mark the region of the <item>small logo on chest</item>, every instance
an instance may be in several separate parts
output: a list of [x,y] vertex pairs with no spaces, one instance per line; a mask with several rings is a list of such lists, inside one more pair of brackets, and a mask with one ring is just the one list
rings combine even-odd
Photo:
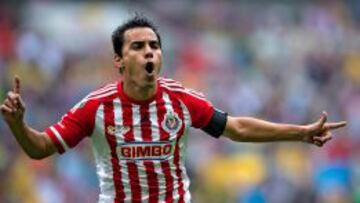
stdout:
[[182,122],[177,113],[172,111],[173,112],[169,112],[164,116],[164,120],[162,122],[162,126],[164,130],[171,134],[177,133],[180,129],[182,124]]
[[126,133],[130,130],[130,127],[128,126],[116,126],[111,125],[107,126],[107,130],[106,128],[107,133],[111,135],[122,134],[122,135]]

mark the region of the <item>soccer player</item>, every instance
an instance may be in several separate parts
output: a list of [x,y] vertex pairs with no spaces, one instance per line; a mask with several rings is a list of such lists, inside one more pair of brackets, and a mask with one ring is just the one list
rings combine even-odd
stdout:
[[203,95],[184,87],[177,81],[159,76],[162,62],[161,38],[155,26],[145,17],[136,16],[119,27],[113,32],[112,39],[114,51],[114,56],[113,60],[120,73],[122,78],[89,94],[62,117],[60,121],[49,127],[44,132],[40,132],[28,126],[24,120],[25,105],[20,94],[21,87],[19,78],[15,77],[13,90],[8,92],[7,97],[1,106],[1,112],[16,139],[26,153],[33,159],[41,159],[49,156],[57,152],[62,153],[76,146],[83,138],[87,137],[91,139],[96,161],[97,174],[100,181],[100,189],[99,202],[190,202],[189,181],[184,164],[184,159],[187,133],[190,127],[200,128],[210,135],[217,138],[222,135],[234,141],[241,142],[298,141],[321,146],[332,138],[331,130],[345,126],[346,122],[328,123],[325,111],[318,121],[307,125],[280,124],[249,117],[234,117],[213,107],[211,103],[205,99]]

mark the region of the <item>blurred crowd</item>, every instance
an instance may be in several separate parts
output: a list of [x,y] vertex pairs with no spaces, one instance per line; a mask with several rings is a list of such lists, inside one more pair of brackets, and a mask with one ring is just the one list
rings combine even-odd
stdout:
[[[301,143],[268,143],[264,144],[234,143],[224,138],[214,139],[199,130],[190,131],[187,153],[187,167],[192,180],[191,189],[194,203],[337,203],[360,202],[360,5],[360,1],[353,0],[343,1],[254,1],[139,1],[96,3],[76,2],[58,3],[50,1],[32,1],[20,4],[0,4],[0,101],[12,87],[14,75],[21,77],[21,93],[26,103],[26,122],[37,129],[42,130],[55,122],[86,94],[100,86],[120,77],[112,63],[111,31],[135,12],[141,12],[153,19],[158,24],[163,41],[163,76],[180,80],[186,86],[203,92],[216,107],[237,116],[252,116],[276,122],[306,124],[317,120],[322,110],[328,111],[330,121],[347,120],[348,127],[334,132],[335,136],[329,144],[321,148]],[[4,122],[0,119],[0,203],[61,203],[96,202],[99,189],[89,140],[82,141],[80,145],[63,155],[56,155],[41,161],[30,160],[20,148]]]

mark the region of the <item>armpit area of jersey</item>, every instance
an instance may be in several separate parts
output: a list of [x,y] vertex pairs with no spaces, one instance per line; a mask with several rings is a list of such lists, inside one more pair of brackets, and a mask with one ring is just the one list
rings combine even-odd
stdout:
[[215,108],[214,113],[208,124],[208,125],[201,129],[210,135],[216,138],[220,137],[220,136],[224,131],[226,125],[227,119],[227,113],[224,112],[217,109],[216,110]]

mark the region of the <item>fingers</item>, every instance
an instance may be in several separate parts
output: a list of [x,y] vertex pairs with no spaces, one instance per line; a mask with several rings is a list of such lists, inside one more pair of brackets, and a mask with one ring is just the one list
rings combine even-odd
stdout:
[[330,141],[333,137],[330,131],[339,128],[346,126],[347,123],[344,121],[339,122],[327,123],[327,112],[323,111],[320,118],[317,122],[310,125],[308,132],[305,136],[305,140],[309,143],[314,144],[320,147],[324,145],[326,142]]
[[16,107],[16,103],[14,99],[9,98],[9,96],[5,99],[4,104],[6,105],[10,108],[12,108],[12,109]]
[[318,122],[319,123],[319,127],[320,125],[321,127],[325,124],[327,120],[327,116],[328,116],[326,111],[323,111],[320,118]]
[[4,104],[0,106],[0,111],[4,114],[9,114],[13,113],[13,112],[12,108],[8,107],[8,106]]
[[14,80],[14,84],[13,91],[9,91],[6,98],[0,107],[0,110],[3,115],[5,120],[9,123],[16,122],[22,120],[24,115],[25,110],[25,106],[24,103],[21,98],[20,93],[20,80],[18,76],[15,76]]
[[9,91],[6,99],[4,103],[11,103],[12,106],[16,109],[18,109],[23,110],[24,108],[24,103],[21,98],[19,94],[13,93],[15,92],[10,91],[10,93]]
[[14,87],[13,91],[18,94],[20,93],[20,78],[16,75],[14,79]]
[[330,140],[332,139],[332,134],[329,132],[328,132],[323,136],[314,136],[313,139],[314,141],[318,141],[324,143],[325,143]]
[[319,147],[321,147],[325,144],[319,141],[315,141],[312,143]]
[[9,92],[8,92],[7,96],[2,105],[2,113],[6,114],[10,113],[17,114],[22,114],[25,110],[25,106],[23,101],[22,100],[20,95],[12,91],[11,91]]
[[343,127],[345,127],[347,123],[346,121],[342,121],[340,122],[330,123],[326,123],[324,127],[328,130],[331,130]]
[[322,146],[333,138],[332,133],[328,131],[325,132],[325,133],[319,136],[316,136],[312,137],[312,139],[311,143],[316,145],[320,147],[322,147]]
[[330,133],[329,135],[321,137],[313,137],[312,145],[313,144],[314,144],[319,147],[322,147],[324,144],[332,139],[332,135]]
[[3,104],[2,106],[4,109],[3,113],[14,113],[18,110],[20,109],[18,108],[17,108],[13,100],[12,102],[10,99],[6,99]]

